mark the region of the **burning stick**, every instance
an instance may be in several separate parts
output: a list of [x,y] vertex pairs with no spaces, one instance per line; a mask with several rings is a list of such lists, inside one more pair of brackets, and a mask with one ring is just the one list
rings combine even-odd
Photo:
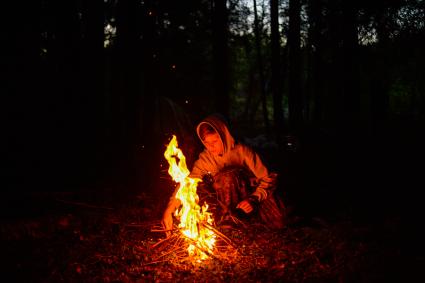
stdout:
[[208,224],[204,224],[204,225],[206,228],[211,230],[219,236],[229,245],[237,250],[232,241],[226,236],[212,226]]
[[171,236],[161,240],[150,247],[153,249],[163,243],[170,240],[172,238],[178,237],[174,235]]
[[154,232],[170,232],[175,230],[173,229],[166,230],[162,229],[152,229],[149,231]]

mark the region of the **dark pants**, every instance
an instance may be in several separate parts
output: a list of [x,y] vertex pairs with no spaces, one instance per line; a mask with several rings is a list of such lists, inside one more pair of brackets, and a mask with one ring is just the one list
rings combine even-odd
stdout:
[[[220,210],[218,213],[220,219],[230,216],[236,216],[236,207],[241,201],[245,199],[255,190],[258,180],[250,174],[246,169],[238,167],[233,167],[224,169],[214,176],[212,186],[214,194],[215,193],[217,205]],[[285,223],[284,219],[285,215],[285,208],[282,201],[273,193],[260,203],[259,203],[247,217],[253,220],[258,219],[271,228],[283,228]]]

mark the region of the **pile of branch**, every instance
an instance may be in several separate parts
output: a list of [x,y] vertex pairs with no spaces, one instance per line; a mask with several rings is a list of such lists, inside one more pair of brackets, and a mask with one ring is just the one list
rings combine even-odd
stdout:
[[[193,245],[203,253],[207,255],[208,258],[225,262],[233,262],[238,256],[238,250],[232,240],[230,239],[216,228],[204,222],[203,227],[212,231],[216,236],[216,241],[213,250],[209,251],[203,248],[195,241],[184,235],[181,229],[175,225],[171,231],[171,236],[160,240],[151,246],[152,257],[152,261],[145,264],[146,265],[167,262],[171,263],[174,265],[186,264],[194,261],[193,257],[189,255],[188,250],[189,245]],[[151,232],[158,232],[163,233],[168,232],[158,225],[152,227]]]

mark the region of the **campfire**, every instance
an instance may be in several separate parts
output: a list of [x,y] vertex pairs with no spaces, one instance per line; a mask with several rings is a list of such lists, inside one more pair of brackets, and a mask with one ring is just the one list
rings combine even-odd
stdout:
[[169,168],[168,173],[177,184],[178,182],[178,188],[176,196],[181,202],[181,208],[176,211],[175,216],[179,222],[178,226],[179,230],[187,239],[188,246],[187,250],[189,255],[197,259],[206,259],[213,251],[214,245],[216,241],[216,234],[213,230],[213,217],[212,213],[208,211],[208,204],[204,203],[201,207],[198,203],[199,199],[197,192],[197,184],[203,180],[189,177],[190,172],[187,167],[185,157],[182,151],[178,147],[177,139],[174,134],[164,154],[169,164]]
[[[177,184],[176,198],[180,200],[181,206],[174,214],[176,220],[170,236],[157,242],[150,247],[155,253],[150,264],[161,262],[172,262],[176,264],[187,262],[196,263],[212,258],[226,261],[235,260],[238,252],[232,241],[215,227],[213,214],[209,209],[207,202],[200,204],[197,192],[197,186],[202,180],[198,178],[193,178],[189,177],[190,172],[187,167],[186,163],[186,159],[181,149],[178,148],[177,138],[174,134],[166,149],[164,155],[169,164],[168,173]],[[150,232],[170,232],[154,226]]]

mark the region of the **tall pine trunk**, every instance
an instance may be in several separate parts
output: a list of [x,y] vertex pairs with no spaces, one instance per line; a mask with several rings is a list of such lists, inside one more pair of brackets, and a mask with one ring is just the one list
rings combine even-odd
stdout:
[[324,80],[323,71],[323,41],[321,33],[323,29],[323,18],[321,13],[323,6],[321,0],[310,0],[308,6],[308,15],[309,23],[308,38],[309,60],[307,91],[309,93],[309,97],[307,98],[308,108],[305,112],[309,114],[309,118],[319,125],[323,122],[323,109],[324,89],[323,78]]
[[228,13],[226,4],[227,0],[213,0],[213,15],[212,19],[213,29],[213,50],[214,82],[215,104],[215,109],[227,117],[229,116],[230,98],[229,100],[230,81],[229,77],[228,40]]
[[98,174],[99,165],[103,165],[106,160],[107,154],[105,154],[106,137],[105,126],[105,112],[106,102],[104,90],[104,46],[104,0],[93,0],[82,3],[81,24],[83,37],[82,38],[81,67],[82,66],[80,73],[82,86],[81,92],[84,108],[79,114],[84,117],[81,127],[85,140],[83,151],[84,163],[88,169],[85,173],[87,178],[95,179]]
[[374,77],[371,81],[371,116],[372,128],[375,133],[384,127],[388,119],[389,97],[388,90],[389,92],[389,87],[388,83],[389,79],[388,71],[390,67],[391,58],[389,58],[387,49],[388,49],[390,31],[389,28],[387,11],[381,9],[376,16],[377,26],[377,35],[378,39],[377,48],[375,59],[375,68]]
[[303,94],[301,85],[302,81],[301,76],[301,67],[302,63],[301,58],[300,40],[301,10],[301,5],[300,0],[289,0],[289,32],[288,36],[289,68],[289,115],[290,129],[295,132],[299,131],[303,122]]
[[358,85],[359,85],[358,56],[358,44],[357,21],[357,9],[355,1],[343,1],[342,6],[342,36],[341,34],[342,42],[342,46],[341,71],[344,75],[342,82],[343,84],[341,88],[343,93],[343,105],[347,129],[350,131],[359,129],[361,117],[360,114],[360,93]]
[[261,34],[259,28],[259,23],[257,11],[257,4],[256,0],[253,0],[254,10],[254,25],[255,41],[257,61],[260,88],[263,114],[264,123],[266,130],[267,134],[269,134],[270,128],[268,116],[267,103],[267,95],[265,87],[264,69],[262,53],[261,42]]
[[122,0],[117,3],[116,12],[116,19],[117,33],[115,48],[115,70],[116,83],[114,91],[115,105],[117,111],[116,115],[117,129],[119,133],[120,139],[119,143],[126,143],[134,140],[138,129],[138,124],[136,123],[140,109],[140,77],[142,65],[140,56],[142,52],[138,49],[141,47],[140,40],[141,32],[139,28],[140,24],[141,6],[137,2],[130,0]]
[[283,105],[283,100],[282,93],[280,87],[281,74],[280,71],[280,42],[279,23],[278,19],[279,15],[279,0],[270,0],[271,31],[271,91],[273,99],[273,111],[274,125],[277,136],[279,139],[280,134],[283,130],[284,126]]

